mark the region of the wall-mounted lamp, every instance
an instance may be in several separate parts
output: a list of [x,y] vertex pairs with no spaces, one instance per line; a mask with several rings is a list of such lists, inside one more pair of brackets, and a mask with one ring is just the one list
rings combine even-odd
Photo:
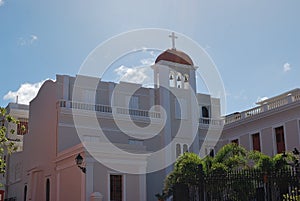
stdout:
[[81,169],[83,173],[86,173],[86,169],[83,165],[82,167],[83,162],[83,158],[80,154],[80,152],[75,159],[77,166]]

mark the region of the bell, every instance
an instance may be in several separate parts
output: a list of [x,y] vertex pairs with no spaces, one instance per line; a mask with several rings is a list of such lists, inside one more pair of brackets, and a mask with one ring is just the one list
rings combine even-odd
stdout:
[[186,75],[184,81],[184,82],[188,82],[188,79]]
[[180,75],[179,77],[178,75],[177,81],[181,81]]
[[173,80],[173,75],[170,75],[169,79],[172,80]]

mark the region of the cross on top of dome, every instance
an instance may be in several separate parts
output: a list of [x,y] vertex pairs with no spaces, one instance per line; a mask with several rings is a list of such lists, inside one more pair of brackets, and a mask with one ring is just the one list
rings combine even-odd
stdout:
[[175,46],[175,39],[179,38],[177,36],[176,37],[174,32],[173,31],[170,36],[169,34],[169,36],[172,40],[172,49],[176,50],[174,49],[176,49]]
[[175,39],[179,38],[174,34],[176,33],[172,32],[169,36],[172,40],[172,48],[170,49],[168,49],[159,55],[156,59],[155,63],[157,63],[162,60],[187,65],[194,65],[192,59],[185,53],[176,49],[175,46]]

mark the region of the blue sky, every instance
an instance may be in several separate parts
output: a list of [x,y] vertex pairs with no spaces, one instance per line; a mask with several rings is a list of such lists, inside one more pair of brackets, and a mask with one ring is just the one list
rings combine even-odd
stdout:
[[76,75],[80,66],[91,51],[99,44],[113,36],[133,29],[148,28],[160,28],[173,30],[191,38],[201,45],[209,54],[215,63],[223,80],[227,96],[227,113],[244,110],[254,106],[255,102],[261,97],[271,97],[300,86],[300,20],[300,1],[293,0],[281,1],[267,0],[263,1],[255,0],[231,0],[211,1],[191,0],[187,1],[171,0],[153,0],[149,1],[133,0],[120,1],[112,0],[81,0],[47,1],[29,0],[25,1],[13,0],[0,0],[0,62],[1,72],[0,105],[5,106],[11,99],[13,92],[8,96],[9,91],[14,92],[20,91],[19,100],[33,93],[40,86],[40,82],[48,78],[55,79],[56,74]]

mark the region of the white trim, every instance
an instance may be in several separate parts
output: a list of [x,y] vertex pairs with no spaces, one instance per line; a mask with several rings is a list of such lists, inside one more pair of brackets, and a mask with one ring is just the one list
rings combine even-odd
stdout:
[[288,143],[286,137],[287,139],[286,128],[286,123],[288,122],[284,122],[283,127],[284,143],[285,147],[285,151],[287,151],[287,146],[288,148],[287,143]]
[[86,191],[86,200],[89,200],[90,195],[93,193],[94,179],[93,180],[94,174],[93,176],[94,172],[94,162],[92,158],[90,157],[86,157],[85,164],[86,169],[86,173],[82,175],[85,175],[85,181],[86,179],[85,185],[86,183],[85,187]]
[[276,136],[275,131],[275,127],[272,126],[271,129],[273,130],[271,131],[272,135],[271,138],[272,136],[272,147],[273,147],[272,151],[272,155],[274,156],[276,152],[277,154],[277,145],[276,138],[275,134]]
[[260,148],[260,153],[262,150],[262,146],[263,146],[261,138],[263,138],[261,136],[261,132],[258,132],[259,134]]

